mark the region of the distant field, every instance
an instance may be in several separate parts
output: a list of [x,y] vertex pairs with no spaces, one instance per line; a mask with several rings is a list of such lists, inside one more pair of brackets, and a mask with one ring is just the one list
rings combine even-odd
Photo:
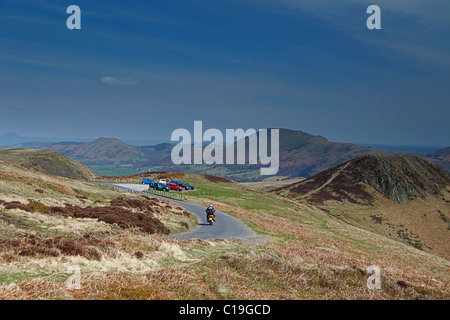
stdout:
[[266,191],[270,191],[274,189],[286,186],[303,180],[305,178],[297,178],[285,179],[285,177],[280,177],[276,178],[272,178],[266,179],[260,182],[245,182],[239,183],[243,186],[254,189],[259,190]]
[[136,169],[128,166],[124,166],[104,165],[89,165],[90,170],[91,169],[100,175],[105,176],[110,176],[129,175],[140,173]]

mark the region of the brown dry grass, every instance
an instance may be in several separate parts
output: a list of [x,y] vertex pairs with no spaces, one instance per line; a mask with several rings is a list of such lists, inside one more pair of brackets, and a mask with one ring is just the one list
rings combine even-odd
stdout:
[[[256,247],[247,245],[237,241],[170,241],[154,238],[138,249],[143,255],[138,258],[135,251],[139,238],[131,234],[123,234],[114,238],[116,257],[128,253],[130,262],[140,263],[158,255],[175,257],[173,250],[168,250],[166,246],[173,247],[187,255],[175,264],[164,266],[160,263],[134,272],[110,269],[103,272],[91,272],[92,268],[86,262],[81,269],[81,290],[72,290],[67,287],[65,281],[69,275],[56,273],[50,276],[24,280],[6,285],[0,286],[0,299],[135,299],[241,299],[246,300],[263,299],[449,299],[448,282],[442,282],[434,277],[423,277],[423,273],[412,270],[408,271],[393,264],[385,264],[380,266],[382,270],[382,290],[369,290],[366,285],[368,276],[365,263],[349,255],[343,256],[338,253],[332,254],[327,250],[310,248],[299,242],[292,242],[284,246],[269,244]],[[66,270],[60,265],[59,270]],[[105,263],[107,258],[103,257]]]
[[172,268],[166,268],[161,270],[151,273],[145,275],[132,273],[118,272],[94,273],[83,278],[81,289],[69,289],[64,282],[56,281],[55,277],[50,277],[21,282],[21,283],[0,287],[0,297],[4,299],[17,300],[58,299],[75,299],[80,300],[84,299],[95,300],[168,300],[186,299],[187,296],[193,299],[210,298],[215,296],[206,285],[201,282],[201,278],[180,271]]
[[0,200],[9,201],[18,201],[24,203],[31,199],[37,200],[49,206],[60,206],[69,203],[75,205],[80,205],[93,204],[98,201],[103,202],[109,202],[109,200],[117,195],[114,191],[106,188],[100,188],[97,184],[59,177],[54,176],[34,171],[0,161]]
[[42,256],[57,257],[61,255],[76,256],[81,256],[86,258],[89,260],[101,260],[102,255],[102,251],[108,250],[108,248],[114,248],[114,243],[107,239],[97,239],[89,235],[85,235],[84,237],[75,239],[65,239],[61,237],[50,239],[42,240],[35,236],[31,235],[18,240],[14,239],[0,239],[0,252],[5,252],[2,257],[7,257],[6,261],[10,262],[19,256],[41,257]]
[[[449,285],[450,277],[448,272],[450,265],[448,261],[368,231],[351,226],[344,222],[332,219],[318,209],[316,213],[323,215],[322,223],[296,223],[287,211],[284,217],[276,216],[266,212],[247,210],[212,201],[207,201],[213,203],[217,210],[231,212],[245,221],[249,221],[256,229],[274,239],[275,243],[264,245],[267,252],[272,252],[286,266],[296,266],[311,276],[307,282],[315,284],[309,289],[317,288],[315,298],[322,297],[337,299],[426,299],[431,298],[442,299],[450,297]],[[365,286],[361,286],[361,281],[368,278],[364,271],[371,265],[378,265],[382,271],[384,289],[380,292],[373,293]],[[331,283],[328,292],[321,286],[325,278]],[[253,273],[259,268],[264,269],[259,261],[254,267]],[[277,277],[284,277],[286,270],[277,274]],[[250,260],[242,265],[251,265]],[[317,270],[311,273],[310,269]],[[289,283],[288,276],[285,281]],[[355,280],[359,283],[357,287]]]
[[[329,201],[325,203],[323,207],[335,217],[339,218],[354,226],[380,234],[386,237],[400,241],[423,251],[432,253],[448,260],[450,259],[450,234],[448,221],[450,221],[450,208],[448,203],[439,198],[434,197],[430,195],[424,199],[418,198],[407,204],[399,204],[374,193],[374,203],[371,207],[338,202]],[[449,193],[445,191],[444,200],[449,198]]]

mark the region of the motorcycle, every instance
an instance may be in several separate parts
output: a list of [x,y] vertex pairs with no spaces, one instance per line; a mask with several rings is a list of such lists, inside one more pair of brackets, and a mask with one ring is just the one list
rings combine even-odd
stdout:
[[208,223],[211,225],[213,225],[214,221],[214,215],[210,214],[208,214],[207,217]]

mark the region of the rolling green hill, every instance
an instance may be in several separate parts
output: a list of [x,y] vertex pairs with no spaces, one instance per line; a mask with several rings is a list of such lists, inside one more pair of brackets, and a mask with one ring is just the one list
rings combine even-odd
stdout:
[[381,150],[366,147],[361,147],[357,145],[349,143],[332,142],[321,136],[314,136],[301,131],[285,129],[280,129],[280,175],[285,176],[294,177],[298,176],[309,177],[322,171],[363,155],[372,154],[378,154],[387,155],[400,154],[397,152]]
[[51,150],[21,149],[0,149],[0,160],[16,165],[37,171],[58,176],[75,179],[89,180],[98,176],[95,172],[67,156],[59,152]]
[[101,163],[120,162],[132,162],[138,160],[143,159],[144,154],[136,148],[116,138],[104,138],[102,137],[94,141],[80,144],[68,145],[53,145],[47,148],[59,151],[70,157],[81,161],[85,164],[103,162]]

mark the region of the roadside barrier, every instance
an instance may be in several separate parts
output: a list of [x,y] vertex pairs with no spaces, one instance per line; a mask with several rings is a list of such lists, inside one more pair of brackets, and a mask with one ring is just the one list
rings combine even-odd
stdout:
[[182,199],[187,199],[187,196],[183,194],[183,192],[182,191],[178,192],[171,192],[155,190],[150,188],[146,193],[149,193],[156,194],[168,197],[178,198],[184,200]]
[[122,187],[113,185],[103,185],[113,189],[120,192],[124,192],[144,195],[148,193],[162,196],[172,198],[176,198],[182,200],[186,200],[189,198],[182,192],[171,192],[155,190],[151,189],[143,191],[137,191],[135,190]]

